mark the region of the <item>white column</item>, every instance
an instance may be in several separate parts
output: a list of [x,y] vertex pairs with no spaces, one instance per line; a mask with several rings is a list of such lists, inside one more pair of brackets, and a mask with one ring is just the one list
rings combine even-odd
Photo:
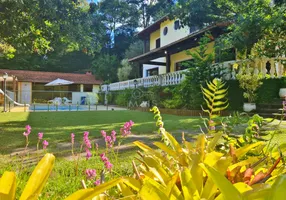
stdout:
[[80,92],[83,92],[84,90],[84,85],[82,84],[80,84]]

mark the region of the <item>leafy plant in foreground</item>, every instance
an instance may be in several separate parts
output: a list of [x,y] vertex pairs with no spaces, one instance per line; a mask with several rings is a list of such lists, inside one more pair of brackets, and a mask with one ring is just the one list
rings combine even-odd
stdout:
[[[37,199],[40,194],[50,175],[54,165],[55,159],[55,157],[51,154],[47,153],[41,160],[36,167],[33,172],[28,181],[20,198],[20,200],[32,200]],[[4,172],[4,173],[0,180],[0,199],[3,200],[14,200],[15,198],[16,186],[16,176],[14,172]]]

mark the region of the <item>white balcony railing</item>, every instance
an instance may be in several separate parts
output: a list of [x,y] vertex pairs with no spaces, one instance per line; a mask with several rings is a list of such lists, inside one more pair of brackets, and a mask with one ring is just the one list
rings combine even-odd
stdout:
[[[212,67],[221,67],[224,72],[224,79],[228,80],[232,79],[236,79],[236,74],[241,73],[243,68],[250,72],[252,67],[255,74],[261,73],[263,77],[269,76],[273,78],[275,77],[279,78],[283,76],[284,72],[284,66],[282,63],[283,59],[286,63],[286,58],[284,57],[282,58],[262,58],[251,60],[243,60],[229,61],[211,66]],[[184,79],[184,72],[187,70],[183,70],[179,71],[154,76],[151,76],[143,78],[134,79],[120,82],[112,83],[108,85],[102,85],[101,88],[102,91],[107,91],[107,87],[109,86],[109,91],[114,91],[123,90],[127,88],[135,88],[134,80],[137,80],[137,87],[144,87],[159,86],[176,85],[181,83]],[[236,67],[233,66],[236,64]]]
[[136,79],[137,83],[136,86],[139,87],[146,87],[159,86],[157,85],[163,86],[170,85],[174,85],[178,84],[182,82],[184,78],[184,70],[179,71],[169,73],[154,76],[150,76],[148,77],[135,79],[124,81],[113,83],[112,83],[108,85],[102,85],[101,88],[102,91],[106,91],[108,86],[109,86],[109,91],[112,91],[123,90],[127,88],[135,88],[134,80],[135,81]]

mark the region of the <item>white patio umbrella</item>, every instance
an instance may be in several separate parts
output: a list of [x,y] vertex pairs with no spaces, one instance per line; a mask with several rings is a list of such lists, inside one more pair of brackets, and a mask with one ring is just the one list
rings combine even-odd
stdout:
[[69,85],[74,83],[74,82],[58,78],[58,79],[55,80],[44,85],[47,86],[54,86],[65,85]]
[[[58,78],[58,79],[55,80],[44,85],[47,86],[54,86],[69,85],[74,83],[74,82]],[[61,97],[61,93],[60,91],[60,95]]]

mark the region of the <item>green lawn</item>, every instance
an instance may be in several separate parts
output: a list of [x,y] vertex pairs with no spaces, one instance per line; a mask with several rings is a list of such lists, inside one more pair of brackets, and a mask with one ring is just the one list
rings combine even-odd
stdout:
[[[44,139],[48,140],[50,145],[50,149],[56,146],[60,142],[70,142],[70,133],[75,133],[77,141],[82,140],[83,131],[89,131],[91,139],[100,137],[100,131],[103,130],[109,131],[114,130],[118,132],[125,122],[131,120],[136,123],[132,129],[132,133],[137,134],[151,134],[157,130],[153,117],[153,113],[134,111],[115,111],[109,112],[105,111],[83,112],[40,112],[30,113],[26,112],[20,113],[0,113],[0,141],[2,141],[0,148],[0,154],[10,153],[14,148],[24,147],[25,143],[25,137],[21,134],[25,131],[25,127],[28,123],[32,128],[32,132],[29,138],[30,142],[29,146],[35,146],[37,141],[37,132],[44,132]],[[171,132],[179,132],[185,130],[193,131],[199,129],[195,126],[200,123],[198,117],[186,117],[170,115],[162,115],[165,126],[166,129]]]

